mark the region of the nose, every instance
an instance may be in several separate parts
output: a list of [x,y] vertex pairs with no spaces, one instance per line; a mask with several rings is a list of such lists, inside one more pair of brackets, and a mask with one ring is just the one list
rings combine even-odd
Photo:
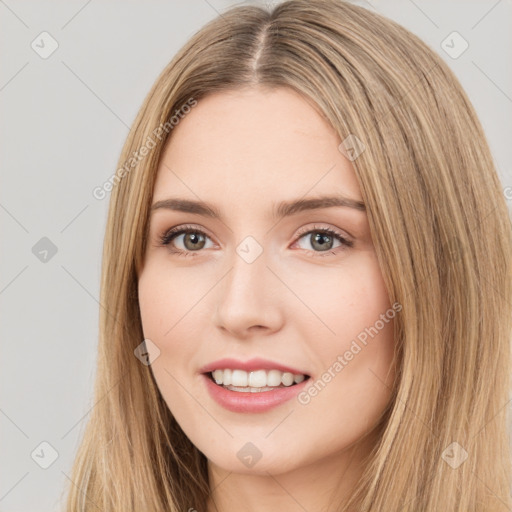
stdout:
[[277,331],[282,327],[283,319],[283,313],[282,302],[283,290],[279,291],[280,285],[279,281],[267,266],[267,262],[264,251],[255,261],[249,263],[237,254],[234,254],[232,267],[217,288],[217,294],[214,298],[217,302],[213,320],[215,325],[220,329],[229,333],[236,338],[245,339],[254,334],[269,334]]

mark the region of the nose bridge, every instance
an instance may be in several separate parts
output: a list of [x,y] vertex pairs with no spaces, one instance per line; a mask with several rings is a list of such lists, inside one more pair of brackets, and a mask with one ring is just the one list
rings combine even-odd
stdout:
[[247,305],[248,306],[252,303],[262,305],[265,301],[265,284],[268,279],[268,275],[269,271],[266,265],[266,255],[263,251],[258,255],[256,255],[254,246],[248,245],[243,241],[237,248],[231,259],[231,269],[226,279],[223,301],[226,303],[231,303],[231,307]]
[[253,296],[259,293],[259,283],[264,284],[267,278],[265,274],[270,273],[267,267],[268,259],[268,247],[264,247],[264,237],[261,233],[255,236],[247,234],[246,230],[245,235],[235,247],[229,258],[231,266],[231,270],[227,276],[228,286],[227,293],[241,296],[242,299],[251,289]]
[[215,323],[234,333],[241,335],[243,331],[254,326],[265,327],[272,330],[277,329],[281,319],[277,298],[272,285],[269,281],[273,276],[267,266],[267,254],[262,245],[252,237],[246,237],[236,248],[230,259],[231,267],[218,293]]

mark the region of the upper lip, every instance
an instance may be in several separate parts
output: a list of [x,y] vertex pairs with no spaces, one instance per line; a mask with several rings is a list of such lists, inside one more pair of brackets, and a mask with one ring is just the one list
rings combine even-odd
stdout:
[[294,374],[299,374],[308,375],[306,372],[274,361],[260,358],[255,358],[245,361],[241,361],[230,358],[223,358],[206,365],[200,369],[200,373],[208,373],[218,369],[240,369],[246,371],[253,371],[262,369],[269,370],[275,369],[284,372],[288,372]]

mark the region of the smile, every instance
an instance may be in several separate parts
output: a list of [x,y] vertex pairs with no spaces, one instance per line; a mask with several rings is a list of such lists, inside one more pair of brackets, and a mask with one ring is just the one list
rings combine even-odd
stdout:
[[[212,372],[202,375],[208,392],[211,398],[218,404],[224,408],[232,412],[243,413],[260,413],[268,411],[292,399],[302,391],[309,380],[309,376],[302,375],[298,374],[300,382],[286,385],[282,383],[282,378],[278,386],[262,386],[254,387],[246,385],[240,386],[227,385],[215,382]],[[270,375],[270,381],[273,383],[272,378],[277,379],[277,375]],[[237,370],[232,370],[235,375],[235,383],[237,378]],[[260,378],[262,383],[263,376],[256,376],[256,378]],[[290,377],[285,377],[285,381],[289,382]],[[258,373],[258,371],[249,373]]]
[[254,392],[271,390],[278,387],[288,387],[301,382],[309,377],[303,374],[294,374],[290,372],[285,372],[275,369],[268,370],[262,369],[254,371],[247,371],[239,369],[217,369],[210,373],[211,377],[216,383],[234,391],[249,391]]

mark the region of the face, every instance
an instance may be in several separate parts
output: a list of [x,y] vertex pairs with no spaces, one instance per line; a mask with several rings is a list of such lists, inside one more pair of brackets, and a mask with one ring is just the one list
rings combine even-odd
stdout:
[[[150,365],[164,400],[186,435],[214,466],[238,473],[277,474],[340,457],[373,428],[388,403],[394,374],[393,308],[390,304],[370,234],[366,211],[349,204],[303,202],[310,208],[285,208],[300,199],[348,198],[355,204],[363,199],[350,161],[338,148],[342,141],[311,103],[293,91],[282,88],[271,91],[256,89],[217,93],[201,100],[171,133],[159,167],[154,192],[148,245],[143,268],[139,275],[139,302],[144,335],[160,352]],[[204,369],[233,370],[215,373],[216,379],[226,379],[237,391],[214,382]],[[202,209],[196,203],[208,203]]]

